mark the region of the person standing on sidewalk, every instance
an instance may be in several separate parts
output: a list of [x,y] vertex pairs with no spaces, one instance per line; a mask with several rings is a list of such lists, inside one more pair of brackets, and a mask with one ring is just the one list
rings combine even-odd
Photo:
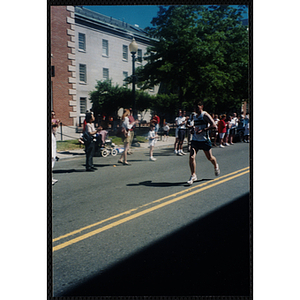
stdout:
[[86,113],[86,122],[85,132],[89,135],[90,139],[85,145],[86,159],[86,171],[90,172],[98,169],[94,167],[93,163],[93,159],[95,147],[94,140],[94,135],[99,131],[101,127],[100,127],[96,130],[94,126],[95,117],[94,117],[93,113],[89,113]]
[[177,150],[175,147],[175,154],[179,155],[180,156],[187,154],[183,152],[183,142],[185,137],[186,127],[186,117],[183,115],[182,110],[179,110],[179,116],[175,119],[176,125],[178,129],[178,142],[176,143],[175,141],[175,145],[177,144]]
[[127,154],[130,155],[132,154],[131,147],[134,137],[135,133],[134,131],[135,127],[135,123],[134,123],[135,121],[133,114],[132,108],[128,109],[130,110],[130,115],[128,116],[129,120],[129,124],[131,125],[134,124],[130,129],[129,128],[130,133],[130,137],[129,142],[128,150]]
[[233,140],[235,135],[235,131],[238,126],[238,121],[236,113],[235,112],[231,118],[230,123],[231,125],[229,139],[229,143],[230,145],[234,145]]
[[170,128],[167,122],[165,122],[163,128],[164,133],[163,140],[164,142],[168,141],[169,134]]
[[220,145],[219,146],[220,148],[224,148],[223,142],[226,131],[226,124],[225,122],[226,116],[225,114],[221,116],[221,120],[219,120],[218,125],[218,132]]
[[150,156],[149,160],[152,161],[156,161],[156,158],[153,157],[153,149],[156,141],[158,137],[157,133],[155,131],[155,125],[153,124],[150,125],[150,130],[148,134],[149,144],[150,151],[149,156]]
[[[52,139],[52,171],[53,169],[55,164],[56,158],[56,147],[57,149],[56,140],[56,132],[58,127],[58,123],[52,123],[51,127],[52,129],[52,135],[51,133]],[[52,185],[54,185],[58,180],[52,177]]]
[[150,122],[150,124],[154,124],[155,126],[155,132],[157,135],[160,127],[160,118],[157,114],[156,112],[155,112],[153,117]]
[[191,144],[191,148],[189,160],[189,164],[191,173],[191,178],[186,182],[191,185],[195,181],[197,180],[196,171],[196,157],[198,150],[203,150],[207,159],[213,164],[216,177],[220,174],[220,169],[216,159],[212,154],[212,149],[211,151],[212,145],[209,136],[208,131],[213,128],[217,128],[211,116],[207,112],[203,111],[203,104],[200,100],[196,105],[195,110],[196,108],[196,114],[194,117],[194,132],[192,138]]
[[130,125],[129,118],[130,113],[129,109],[125,109],[123,114],[122,117],[122,124],[123,132],[124,134],[122,138],[124,145],[124,151],[121,156],[118,162],[123,164],[124,165],[129,165],[129,163],[127,161],[127,154],[129,147],[131,131],[130,133],[129,129],[131,129],[136,123],[137,125],[138,121],[135,121],[131,124]]

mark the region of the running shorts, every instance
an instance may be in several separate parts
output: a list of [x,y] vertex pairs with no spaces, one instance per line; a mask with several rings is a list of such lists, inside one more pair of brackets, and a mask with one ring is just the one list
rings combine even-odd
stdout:
[[199,150],[209,151],[212,147],[211,141],[210,140],[202,141],[196,141],[192,140],[191,143],[191,149],[195,149],[197,153],[198,149]]
[[181,141],[183,141],[185,137],[185,129],[179,129],[178,132],[178,139]]

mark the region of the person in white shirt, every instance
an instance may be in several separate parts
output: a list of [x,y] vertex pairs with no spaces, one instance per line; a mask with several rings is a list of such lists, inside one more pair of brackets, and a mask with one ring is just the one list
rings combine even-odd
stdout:
[[131,140],[131,134],[135,134],[128,129],[131,129],[134,125],[139,123],[137,120],[131,123],[130,123],[129,119],[130,111],[129,109],[125,109],[123,114],[122,117],[122,125],[124,132],[124,136],[122,137],[124,144],[124,151],[121,156],[118,162],[123,164],[124,165],[129,165],[129,163],[127,161],[127,153],[129,149],[129,145]]
[[95,121],[95,117],[94,117],[93,113],[90,112],[86,114],[86,119],[85,117],[86,122],[85,131],[89,136],[90,134],[90,140],[86,145],[85,143],[86,161],[86,171],[91,172],[95,170],[97,170],[98,169],[94,167],[93,163],[93,159],[95,147],[94,138],[96,138],[95,134],[103,128],[101,126],[96,130],[93,122]]
[[[58,124],[56,123],[52,123],[51,128],[52,126],[52,135],[51,133],[52,139],[52,171],[53,169],[55,164],[56,158],[56,147],[57,149],[56,140],[56,133],[58,126]],[[52,176],[52,185],[54,185],[58,180],[53,178]]]
[[176,125],[177,129],[176,142],[175,140],[174,150],[175,154],[179,155],[180,156],[187,154],[183,152],[183,142],[185,137],[186,127],[186,116],[183,115],[182,110],[179,110],[179,115],[175,120]]
[[155,130],[155,126],[156,125],[152,124],[150,126],[150,131],[148,133],[149,146],[150,150],[149,155],[150,156],[149,160],[152,161],[156,161],[156,158],[153,157],[153,150],[155,143],[158,138],[158,136]]
[[237,115],[235,112],[231,118],[230,123],[231,124],[229,138],[229,142],[232,146],[234,144],[233,141],[233,139],[235,135],[235,131],[238,126],[238,120]]
[[192,137],[190,155],[189,160],[189,164],[191,172],[191,176],[187,183],[191,185],[195,181],[197,180],[196,171],[196,157],[198,150],[203,150],[207,159],[213,164],[216,177],[220,174],[220,169],[216,159],[212,154],[212,145],[210,140],[208,131],[216,127],[213,119],[207,112],[203,111],[203,104],[200,100],[195,107],[196,111],[196,114],[193,119],[194,132]]
[[163,139],[163,141],[167,141],[169,136],[170,127],[169,127],[168,123],[165,123],[163,127],[164,134]]

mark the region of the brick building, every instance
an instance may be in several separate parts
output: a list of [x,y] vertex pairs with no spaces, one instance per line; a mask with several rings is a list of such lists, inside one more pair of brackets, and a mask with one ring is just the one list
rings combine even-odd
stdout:
[[51,79],[51,107],[55,112],[58,119],[65,125],[72,126],[76,126],[76,71],[75,48],[75,30],[74,6],[51,6],[51,64],[54,68],[54,75]]
[[[78,6],[51,6],[51,64],[54,68],[55,74],[51,79],[51,107],[55,112],[57,117],[66,128],[62,131],[70,133],[70,128],[76,129],[84,118],[86,110],[91,108],[91,104],[89,100],[89,92],[94,90],[97,80],[101,80],[110,79],[114,85],[117,84],[121,87],[124,83],[124,79],[132,74],[132,59],[129,50],[129,45],[134,37],[139,48],[136,54],[136,67],[145,63],[142,60],[148,46],[152,44],[153,39],[149,38],[144,30],[135,25],[131,25],[121,21],[92,11]],[[151,94],[157,94],[158,87],[155,87],[147,92]]]

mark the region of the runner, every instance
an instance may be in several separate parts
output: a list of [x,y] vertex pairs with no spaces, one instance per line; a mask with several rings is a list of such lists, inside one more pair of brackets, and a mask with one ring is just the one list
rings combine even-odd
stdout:
[[196,104],[195,108],[196,110],[196,114],[193,121],[194,123],[194,132],[192,137],[189,164],[191,172],[191,176],[187,183],[191,185],[195,181],[197,180],[196,171],[196,155],[199,150],[203,150],[207,158],[214,166],[216,176],[220,175],[220,169],[217,163],[216,159],[212,154],[212,149],[211,151],[212,146],[211,142],[209,138],[208,130],[215,128],[217,128],[211,116],[207,112],[203,111],[203,104],[201,101]]

